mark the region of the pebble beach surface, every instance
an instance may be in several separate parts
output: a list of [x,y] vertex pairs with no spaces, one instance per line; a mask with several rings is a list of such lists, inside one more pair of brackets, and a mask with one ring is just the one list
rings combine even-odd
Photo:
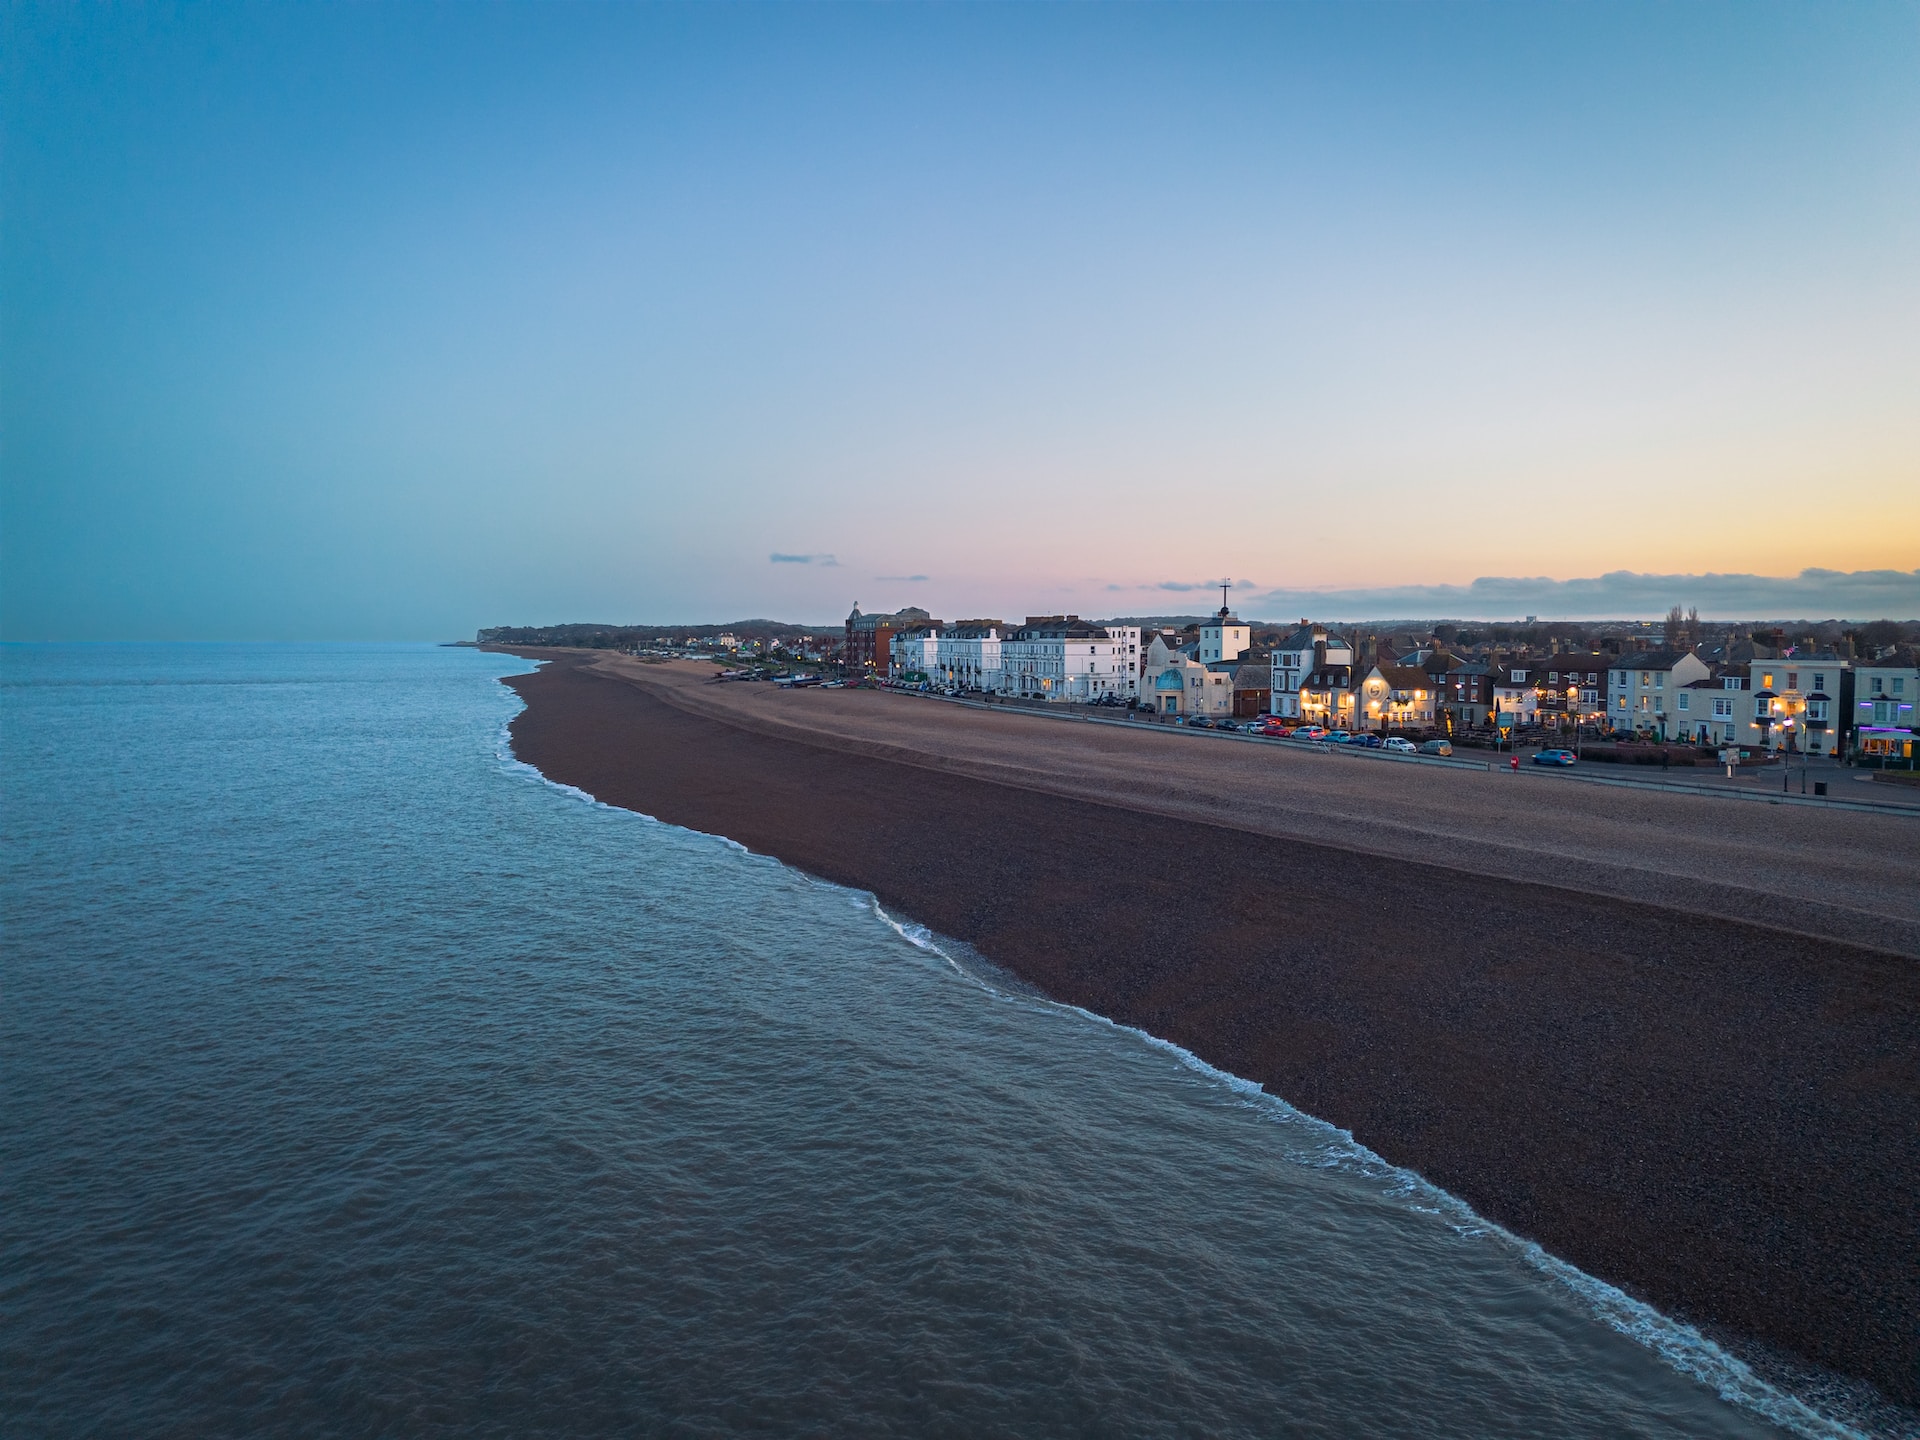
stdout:
[[517,757],[605,802],[728,838],[833,881],[863,889],[933,930],[961,939],[1053,996],[1164,1038],[1334,1124],[1569,1261],[1711,1331],[1871,1382],[1899,1401],[1919,1399],[1920,983],[1911,961],[1920,927],[1920,820],[1405,766],[1380,766],[920,702],[897,696],[711,684],[708,666],[615,664],[581,652],[515,652],[553,662],[509,681],[528,704],[510,730]]

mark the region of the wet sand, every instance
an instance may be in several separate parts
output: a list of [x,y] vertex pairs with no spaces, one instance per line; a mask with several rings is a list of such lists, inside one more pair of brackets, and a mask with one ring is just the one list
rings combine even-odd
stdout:
[[967,942],[1052,995],[1169,1039],[1342,1128],[1556,1254],[1716,1333],[1753,1339],[1873,1383],[1910,1404],[1920,1392],[1920,973],[1915,967],[1920,821],[1364,761],[973,710],[885,695],[710,684],[711,667],[618,665],[582,652],[520,652],[555,662],[509,682],[529,703],[510,731],[519,758],[605,801],[735,840],[827,879],[872,891],[890,908]]

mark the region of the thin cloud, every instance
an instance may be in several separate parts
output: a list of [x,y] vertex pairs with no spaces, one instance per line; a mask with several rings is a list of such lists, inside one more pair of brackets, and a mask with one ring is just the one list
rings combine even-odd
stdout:
[[[1131,588],[1148,589],[1181,593],[1196,591],[1218,590],[1224,583],[1241,590],[1258,588],[1257,583],[1246,579],[1225,581],[1217,579],[1196,582],[1164,581],[1139,585]],[[1108,586],[1109,590],[1123,588],[1118,586]]]
[[907,575],[878,576],[874,577],[877,582],[894,583],[916,583],[929,581],[929,576],[922,574]]
[[838,562],[832,553],[794,554],[775,552],[768,557],[771,564],[792,564],[813,565],[823,568],[838,568]]
[[1664,614],[1674,603],[1697,608],[1710,619],[1920,619],[1920,571],[1876,570],[1848,572],[1810,567],[1789,578],[1743,574],[1659,574],[1617,571],[1594,577],[1559,580],[1548,577],[1480,577],[1466,585],[1417,585],[1343,590],[1274,589],[1244,602],[1275,614],[1317,615],[1331,619],[1397,617],[1500,619],[1533,615],[1557,619],[1614,619]]

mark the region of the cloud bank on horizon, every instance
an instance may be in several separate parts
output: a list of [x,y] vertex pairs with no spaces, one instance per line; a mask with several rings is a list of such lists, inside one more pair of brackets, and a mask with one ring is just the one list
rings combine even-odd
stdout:
[[1464,585],[1409,585],[1339,590],[1275,588],[1247,597],[1240,608],[1267,617],[1299,615],[1325,620],[1408,618],[1497,620],[1535,615],[1542,619],[1593,620],[1658,616],[1676,604],[1699,609],[1704,618],[1719,620],[1876,619],[1920,620],[1920,571],[1874,570],[1849,572],[1809,567],[1791,578],[1744,574],[1659,574],[1618,571],[1594,577],[1559,580],[1543,577],[1482,577]]

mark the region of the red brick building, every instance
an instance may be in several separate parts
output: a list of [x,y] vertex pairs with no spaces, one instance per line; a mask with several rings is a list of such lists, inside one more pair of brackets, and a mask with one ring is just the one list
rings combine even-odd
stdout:
[[852,678],[867,673],[883,676],[888,674],[890,663],[890,639],[895,632],[909,625],[924,626],[934,623],[929,613],[916,607],[907,607],[890,614],[863,614],[856,603],[846,621],[843,662],[846,674]]

